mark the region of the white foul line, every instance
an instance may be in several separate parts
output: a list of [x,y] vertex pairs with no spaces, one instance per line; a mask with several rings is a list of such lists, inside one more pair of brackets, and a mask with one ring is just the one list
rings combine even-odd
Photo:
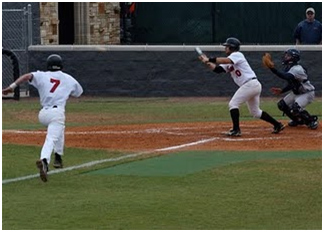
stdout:
[[[48,175],[60,173],[64,172],[78,169],[83,168],[90,167],[95,165],[104,163],[109,162],[119,161],[124,159],[137,157],[142,155],[147,154],[158,152],[176,150],[182,148],[193,146],[210,142],[215,140],[217,139],[216,137],[214,138],[205,139],[190,143],[174,146],[158,149],[156,149],[151,151],[147,151],[131,154],[126,155],[119,157],[93,161],[79,165],[69,167],[61,169],[58,169],[51,171],[48,172]],[[2,181],[2,184],[6,184],[19,181],[26,180],[34,178],[39,177],[39,174],[32,174],[34,175],[30,175],[16,178],[8,179]]]
[[[119,157],[93,161],[79,165],[68,167],[66,168],[53,170],[48,172],[48,175],[79,169],[93,166],[98,164],[102,164],[102,163],[119,161],[124,159],[137,157],[142,155],[147,154],[158,152],[168,151],[175,150],[187,147],[193,146],[210,142],[215,140],[232,141],[248,141],[263,140],[266,138],[229,138],[217,137],[213,137],[208,139],[198,140],[198,141],[180,145],[162,148],[149,151],[147,151],[131,154],[126,155]],[[39,174],[32,174],[34,175],[30,175],[16,178],[3,180],[2,183],[3,184],[25,180],[34,178],[39,177]],[[269,137],[265,139],[275,140],[278,139],[289,138],[287,137]]]

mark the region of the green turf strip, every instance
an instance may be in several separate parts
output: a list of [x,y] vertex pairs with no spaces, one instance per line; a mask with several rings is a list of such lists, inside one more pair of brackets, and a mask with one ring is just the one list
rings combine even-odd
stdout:
[[251,161],[265,159],[278,159],[303,158],[301,159],[310,158],[314,158],[321,157],[321,151],[283,151],[277,152],[271,151],[267,152],[253,151],[236,152],[224,151],[188,151],[184,152],[179,152],[143,160],[123,164],[108,168],[97,170],[89,173],[92,174],[126,175],[145,176],[181,176],[185,175],[220,166],[228,165],[234,163],[246,161]]

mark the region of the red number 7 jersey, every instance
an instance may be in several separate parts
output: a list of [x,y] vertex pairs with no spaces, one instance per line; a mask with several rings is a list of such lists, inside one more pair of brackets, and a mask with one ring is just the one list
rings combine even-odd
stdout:
[[61,71],[57,71],[53,72],[49,71],[44,72],[42,71],[38,71],[36,72],[32,72],[33,76],[32,81],[31,79],[30,85],[34,86],[38,91],[40,98],[40,102],[43,107],[50,107],[55,105],[65,107],[67,99],[70,97],[68,96],[79,97],[83,93],[83,89],[81,85],[71,76]]

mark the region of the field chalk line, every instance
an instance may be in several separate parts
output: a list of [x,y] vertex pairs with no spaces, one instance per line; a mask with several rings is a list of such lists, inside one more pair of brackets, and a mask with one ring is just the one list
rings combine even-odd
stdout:
[[[93,161],[79,165],[68,167],[66,168],[53,170],[48,172],[48,175],[66,172],[69,171],[89,167],[108,162],[113,162],[123,160],[128,158],[132,158],[147,154],[166,151],[170,151],[188,147],[206,143],[217,140],[230,141],[249,141],[262,140],[265,138],[231,138],[215,137],[211,137],[213,138],[199,140],[195,142],[188,143],[180,145],[162,148],[149,151],[145,151],[126,155],[114,158],[105,159],[101,160]],[[135,131],[112,131],[90,132],[65,132],[68,134],[109,134],[109,133],[113,134],[117,133],[121,134],[140,133],[162,133],[168,130],[174,130],[185,129],[183,128],[168,128],[164,129],[147,129]],[[39,177],[39,173],[31,175],[9,179],[2,180],[2,184],[5,184],[34,178]],[[43,134],[47,131],[32,131],[10,130],[3,130],[3,133],[31,134]],[[278,138],[276,137],[269,137],[266,139],[283,139],[283,137]],[[196,129],[188,127],[187,129]]]
[[[217,139],[217,137],[206,139],[205,139],[194,142],[184,144],[180,145],[163,148],[147,151],[131,154],[126,155],[119,157],[100,160],[93,161],[79,165],[72,166],[66,168],[53,170],[48,172],[48,175],[56,174],[83,168],[90,167],[95,165],[104,163],[109,162],[119,161],[124,159],[137,157],[142,155],[149,154],[157,152],[168,151],[175,150],[183,148],[197,145],[207,143],[213,141]],[[34,178],[39,177],[39,174],[35,174],[31,175],[10,179],[6,179],[2,181],[2,184],[6,184],[30,179]]]

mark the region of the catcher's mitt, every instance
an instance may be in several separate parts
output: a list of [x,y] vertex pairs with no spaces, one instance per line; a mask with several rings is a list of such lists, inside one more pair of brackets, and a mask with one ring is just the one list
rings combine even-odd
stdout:
[[262,58],[263,65],[268,68],[274,68],[274,64],[271,57],[270,53],[265,53]]

